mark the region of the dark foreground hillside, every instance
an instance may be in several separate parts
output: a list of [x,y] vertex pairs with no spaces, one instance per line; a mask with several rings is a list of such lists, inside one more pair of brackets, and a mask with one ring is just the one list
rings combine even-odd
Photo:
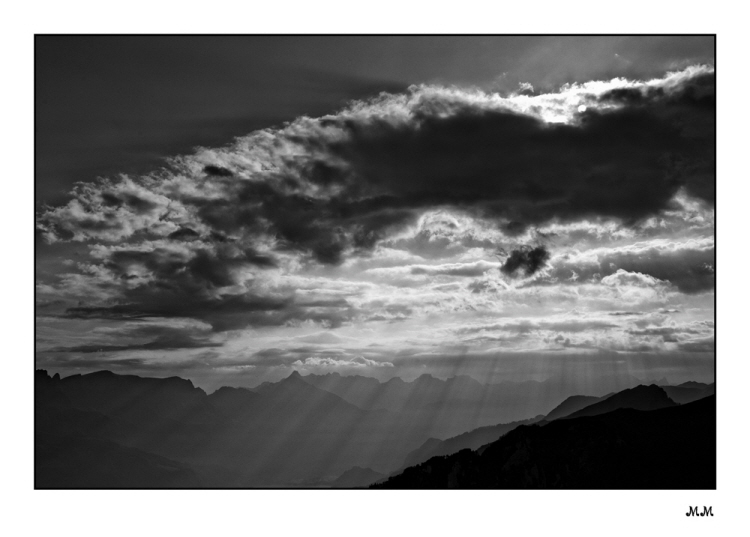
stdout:
[[433,458],[422,464],[412,467],[372,488],[475,488],[544,489],[553,488],[576,489],[715,489],[716,483],[715,395],[684,405],[648,411],[621,409],[599,415],[559,420],[542,425],[520,426],[494,442],[475,451],[465,449],[452,455]]

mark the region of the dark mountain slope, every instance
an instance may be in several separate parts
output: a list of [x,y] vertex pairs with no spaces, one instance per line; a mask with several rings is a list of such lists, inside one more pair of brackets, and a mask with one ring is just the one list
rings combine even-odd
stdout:
[[[162,378],[152,378],[129,375],[118,375],[105,370],[85,375],[75,375],[62,379],[58,384],[60,390],[69,400],[72,405],[78,408],[94,410],[103,414],[137,422],[152,420],[156,417],[194,423],[206,423],[216,419],[216,413],[208,403],[205,392],[193,386],[192,382],[178,377]],[[158,409],[158,413],[154,414],[154,409]]]
[[330,484],[331,488],[366,488],[371,484],[385,477],[385,475],[368,468],[354,467],[346,471],[334,481]]
[[402,469],[428,460],[432,457],[451,454],[464,449],[477,449],[498,439],[503,435],[521,425],[526,425],[534,423],[542,419],[541,415],[531,419],[483,427],[443,440],[430,438],[416,450],[409,453],[405,458]]
[[567,398],[545,416],[540,415],[534,418],[490,426],[481,427],[445,440],[430,438],[421,446],[407,455],[401,469],[421,463],[435,456],[448,455],[466,448],[476,450],[496,440],[503,435],[521,425],[526,425],[542,421],[547,422],[569,416],[579,411],[584,415],[585,409],[616,395],[619,396],[608,405],[594,408],[588,411],[593,415],[621,408],[637,408],[644,410],[673,406],[673,402],[664,397],[657,391],[644,386],[639,389],[634,388],[617,394],[599,397],[576,395]]
[[603,397],[588,396],[580,395],[576,395],[567,398],[545,416],[545,420],[550,421],[563,417],[565,417],[602,400]]
[[595,416],[556,420],[543,426],[535,425],[518,427],[484,449],[482,453],[466,449],[447,457],[435,457],[424,463],[407,469],[403,473],[373,487],[380,488],[496,488],[511,489],[534,488],[591,489],[715,489],[716,483],[715,395],[692,403],[650,411],[623,409]]
[[624,390],[608,397],[596,403],[587,406],[560,419],[570,419],[587,416],[593,416],[613,411],[613,410],[629,408],[639,410],[653,410],[675,406],[677,404],[669,398],[662,387],[654,385],[645,386],[641,385],[630,389]]

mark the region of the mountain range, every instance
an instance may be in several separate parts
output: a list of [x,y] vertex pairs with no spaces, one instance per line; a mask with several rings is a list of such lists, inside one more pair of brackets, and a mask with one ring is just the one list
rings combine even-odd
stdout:
[[[610,413],[613,408],[660,408],[676,405],[664,392],[669,388],[686,398],[713,392],[713,385],[694,384],[660,388],[643,386],[604,396],[557,396],[562,389],[550,383],[547,395],[540,395],[545,383],[534,382],[485,385],[467,376],[441,380],[426,375],[409,382],[394,379],[383,383],[371,378],[334,375],[303,376],[296,372],[279,382],[263,384],[253,389],[224,387],[208,394],[184,378],[146,378],[103,371],[62,378],[37,370],[35,391],[36,487],[45,488],[285,487],[300,486],[364,487],[438,455],[448,455],[467,448],[475,451],[522,426],[564,418],[611,401],[601,411]],[[523,409],[535,409],[546,403],[547,410],[522,419],[503,421],[503,415],[522,416]],[[490,412],[505,400],[515,400],[514,408]],[[492,425],[475,425],[489,419]]]

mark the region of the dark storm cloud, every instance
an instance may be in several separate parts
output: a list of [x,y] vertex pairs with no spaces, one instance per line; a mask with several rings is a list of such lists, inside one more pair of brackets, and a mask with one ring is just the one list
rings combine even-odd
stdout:
[[37,366],[49,369],[74,370],[71,374],[85,374],[91,372],[104,370],[111,371],[121,371],[121,374],[151,374],[156,373],[172,375],[183,375],[187,372],[200,369],[211,369],[215,367],[207,360],[202,358],[164,362],[153,361],[143,358],[111,358],[103,352],[101,356],[97,353],[80,356],[76,353],[65,354],[57,353],[46,353],[36,356]]
[[279,326],[292,322],[313,321],[332,328],[340,326],[353,318],[357,311],[345,299],[327,300],[305,300],[296,298],[293,287],[273,294],[258,290],[248,289],[237,295],[215,295],[210,291],[214,288],[211,278],[224,278],[223,274],[211,274],[213,268],[209,270],[209,280],[200,280],[186,273],[183,278],[165,279],[131,288],[123,288],[119,294],[119,304],[103,306],[80,306],[68,308],[62,316],[73,319],[103,319],[127,321],[156,317],[164,318],[188,317],[206,322],[217,332],[240,329],[250,326]]
[[122,299],[131,302],[114,306],[98,307],[76,307],[67,309],[64,316],[68,318],[87,319],[133,320],[149,317],[189,317],[207,322],[217,332],[246,328],[250,326],[280,326],[292,321],[315,321],[333,328],[340,326],[351,318],[354,313],[352,308],[347,306],[327,306],[296,304],[292,292],[284,297],[271,297],[246,293],[234,296],[206,297],[192,294],[189,288],[181,288],[174,284],[171,288],[143,286],[122,292]]
[[632,222],[662,210],[681,185],[693,194],[713,202],[714,120],[713,73],[690,78],[678,87],[644,93],[635,105],[621,98],[614,109],[588,109],[577,124],[550,124],[530,115],[423,96],[414,107],[411,121],[400,123],[376,116],[363,123],[345,118],[330,120],[348,135],[341,141],[331,144],[330,150],[349,165],[350,174],[342,174],[338,180],[343,188],[353,181],[360,189],[365,185],[373,191],[396,196],[402,206],[419,207],[446,204],[472,208],[480,213],[506,219],[520,231],[527,225],[545,222],[555,217],[566,220],[592,216],[618,217]]
[[134,271],[145,269],[167,288],[174,287],[189,289],[197,294],[208,289],[235,284],[233,269],[240,269],[251,263],[245,256],[233,257],[206,249],[198,249],[190,253],[157,248],[149,251],[129,250],[123,249],[109,252],[104,266],[112,272],[113,276],[125,279]]
[[[548,123],[535,116],[462,96],[416,89],[407,97],[407,115],[394,120],[394,107],[405,105],[397,95],[372,102],[366,114],[356,109],[316,120],[305,120],[278,131],[266,131],[263,139],[249,137],[224,158],[234,167],[250,158],[265,143],[263,158],[270,159],[266,181],[241,180],[221,174],[210,178],[226,195],[179,200],[196,207],[201,223],[225,234],[271,232],[288,248],[310,253],[321,263],[338,264],[348,250],[369,249],[389,230],[412,220],[419,209],[450,204],[501,220],[509,231],[556,219],[569,220],[594,216],[615,217],[631,223],[664,209],[680,187],[710,202],[714,197],[713,72],[684,77],[669,87],[643,91],[637,102],[610,92],[601,98],[618,106],[587,109],[574,123]],[[77,222],[59,220],[50,213],[40,219],[41,226],[54,235],[53,227],[79,228],[92,235],[124,223],[112,212],[103,211],[107,218],[88,218],[77,213]],[[143,199],[129,191],[117,195],[106,193],[137,213],[157,210],[162,198]],[[165,207],[160,218],[170,215]],[[214,170],[214,164],[200,168]]]
[[233,172],[225,168],[218,166],[211,165],[207,165],[202,169],[206,174],[215,176],[224,177],[228,177],[233,176]]
[[361,249],[370,249],[384,234],[390,228],[402,224],[414,218],[411,208],[401,208],[399,200],[386,196],[375,196],[359,200],[340,196],[327,199],[320,199],[296,192],[310,177],[305,176],[303,171],[287,171],[277,184],[263,183],[252,181],[233,182],[227,185],[230,196],[221,199],[195,200],[202,223],[226,234],[242,234],[247,235],[273,233],[280,249],[309,253],[319,262],[327,264],[339,264],[346,248]]
[[[78,319],[99,318],[127,320],[148,317],[190,317],[206,321],[218,331],[244,327],[250,324],[280,324],[298,314],[297,310],[287,311],[294,306],[292,292],[272,295],[247,288],[240,294],[218,295],[215,290],[239,283],[238,272],[260,266],[260,270],[271,261],[260,259],[232,245],[220,245],[216,249],[200,248],[193,250],[170,250],[162,247],[150,250],[120,249],[106,252],[102,266],[109,278],[101,284],[118,290],[118,303],[114,305],[73,307],[66,311],[65,316]],[[144,282],[138,278],[144,271],[148,276]]]
[[[213,244],[193,241],[188,243],[179,243],[179,248],[171,248],[167,245],[148,248],[134,246],[100,247],[98,255],[103,261],[99,267],[99,286],[116,291],[117,297],[116,304],[96,305],[81,305],[67,309],[63,315],[68,318],[83,319],[137,320],[152,317],[189,317],[207,322],[217,331],[231,330],[251,326],[275,326],[295,321],[311,320],[335,327],[350,319],[355,311],[344,298],[323,300],[296,298],[293,285],[272,290],[243,283],[248,274],[258,273],[276,268],[275,260],[239,243],[222,242]],[[242,285],[231,293],[220,293],[219,289]],[[166,342],[162,336],[156,344]]]
[[189,228],[181,228],[176,231],[169,234],[168,238],[175,240],[192,240],[196,239],[200,237],[199,233]]
[[535,247],[524,247],[512,251],[500,269],[505,275],[514,276],[521,270],[527,276],[532,275],[545,266],[545,264],[549,259],[550,255],[544,246],[539,246]]
[[66,369],[70,369],[89,368],[95,370],[109,370],[113,368],[119,369],[120,368],[146,367],[150,364],[147,360],[139,358],[106,359],[93,357],[70,359],[61,359],[56,356],[52,357],[47,355],[37,357],[37,364],[47,367]]
[[253,268],[269,268],[275,266],[274,259],[256,252],[253,248],[219,244],[213,247],[198,247],[185,251],[176,251],[165,248],[156,248],[149,250],[141,250],[121,248],[107,253],[104,267],[109,270],[114,278],[126,279],[135,278],[143,270],[158,281],[161,288],[176,288],[188,290],[195,295],[205,294],[209,290],[221,287],[234,285],[240,281],[236,272]]
[[54,348],[46,352],[65,352],[88,353],[117,351],[158,350],[170,350],[221,347],[223,343],[215,343],[204,341],[196,340],[188,336],[181,335],[178,337],[163,337],[147,343],[142,344],[124,345],[87,345],[67,347],[60,347]]

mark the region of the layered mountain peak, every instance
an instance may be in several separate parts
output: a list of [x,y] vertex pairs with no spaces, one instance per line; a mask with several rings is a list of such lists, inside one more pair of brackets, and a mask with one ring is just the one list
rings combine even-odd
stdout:
[[652,410],[676,406],[676,404],[667,394],[663,387],[652,384],[647,386],[643,385],[624,390],[608,397],[599,402],[592,404],[565,417],[565,419],[603,414],[614,410],[627,408],[639,410]]

